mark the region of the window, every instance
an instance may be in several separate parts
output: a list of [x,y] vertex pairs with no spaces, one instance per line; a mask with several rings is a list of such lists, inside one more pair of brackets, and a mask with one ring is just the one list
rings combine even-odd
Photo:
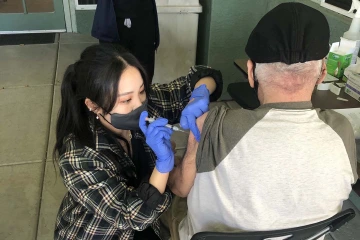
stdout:
[[354,13],[352,12],[349,13],[350,8],[351,10],[352,0],[321,0],[321,6],[322,6],[336,12],[349,17],[352,18],[354,17]]
[[88,5],[97,4],[97,0],[78,0],[78,5]]
[[75,0],[76,10],[95,10],[96,8],[97,0]]
[[342,9],[348,11],[350,10],[352,4],[352,0],[325,0],[325,3],[327,3],[334,6]]

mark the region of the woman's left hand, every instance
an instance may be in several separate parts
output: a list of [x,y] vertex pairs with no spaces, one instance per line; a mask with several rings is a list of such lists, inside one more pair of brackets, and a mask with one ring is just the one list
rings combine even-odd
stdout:
[[210,95],[210,93],[205,84],[203,84],[196,88],[192,93],[189,104],[188,104],[182,112],[182,114],[180,120],[180,124],[183,129],[190,129],[193,134],[198,142],[200,141],[200,132],[196,124],[196,119],[201,116],[206,112],[209,111]]
[[145,111],[141,113],[139,125],[146,138],[146,142],[152,150],[153,150],[157,157],[156,165],[156,169],[161,173],[168,173],[173,169],[174,165],[174,153],[172,147],[171,141],[170,141],[173,130],[166,127],[168,120],[163,118],[159,118],[147,126],[146,118],[148,117],[148,112]]

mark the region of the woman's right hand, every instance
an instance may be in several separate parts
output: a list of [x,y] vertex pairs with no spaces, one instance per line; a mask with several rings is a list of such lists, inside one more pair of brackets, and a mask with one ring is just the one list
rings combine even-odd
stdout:
[[174,165],[174,153],[172,149],[172,145],[170,140],[173,132],[174,131],[164,126],[168,123],[168,120],[163,118],[159,118],[147,126],[147,122],[146,120],[148,116],[148,112],[145,111],[141,114],[139,122],[139,126],[146,138],[146,142],[155,153],[157,157],[156,165],[156,169],[161,173],[168,173],[173,169]]

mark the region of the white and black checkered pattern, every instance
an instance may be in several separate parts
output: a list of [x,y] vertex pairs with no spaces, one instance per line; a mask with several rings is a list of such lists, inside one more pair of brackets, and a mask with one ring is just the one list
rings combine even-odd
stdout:
[[[73,239],[122,240],[133,239],[134,230],[143,230],[151,226],[157,235],[160,235],[160,226],[157,218],[171,205],[171,192],[167,190],[164,194],[160,194],[156,189],[147,182],[142,182],[136,189],[132,183],[132,179],[145,176],[136,176],[135,166],[130,158],[116,141],[100,126],[93,128],[95,139],[95,150],[83,145],[73,136],[69,136],[65,141],[66,151],[60,154],[59,161],[60,170],[64,183],[68,190],[61,204],[56,221],[55,239]],[[195,81],[193,75],[202,71],[211,73],[210,68],[200,66],[191,68],[187,76],[181,77],[168,84],[153,84],[148,98],[148,108],[149,116],[167,118],[171,124],[178,123],[180,119],[181,113],[189,101],[191,93],[191,81]],[[156,156],[147,144],[142,132],[136,132],[133,137],[142,140],[145,150],[151,163],[151,169],[155,166]],[[217,84],[223,86],[221,77],[215,80]]]

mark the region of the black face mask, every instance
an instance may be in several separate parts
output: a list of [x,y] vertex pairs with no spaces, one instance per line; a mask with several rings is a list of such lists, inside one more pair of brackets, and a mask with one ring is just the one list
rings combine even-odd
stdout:
[[256,95],[257,97],[258,95],[258,90],[259,84],[257,80],[258,79],[254,79],[254,91]]
[[257,98],[259,84],[258,80],[256,78],[255,72],[256,64],[257,63],[253,62],[254,67],[253,68],[254,85],[254,90]]
[[260,102],[258,98],[258,93],[259,83],[255,75],[255,72],[256,64],[257,63],[253,62],[254,66],[253,71],[254,80],[253,97],[253,105],[251,109],[254,109],[260,106]]
[[139,123],[140,116],[142,112],[147,110],[147,100],[146,100],[142,103],[143,104],[131,112],[127,114],[120,114],[116,113],[110,114],[111,116],[111,123],[106,120],[104,116],[102,116],[106,121],[114,127],[118,129],[125,130],[140,130]]

